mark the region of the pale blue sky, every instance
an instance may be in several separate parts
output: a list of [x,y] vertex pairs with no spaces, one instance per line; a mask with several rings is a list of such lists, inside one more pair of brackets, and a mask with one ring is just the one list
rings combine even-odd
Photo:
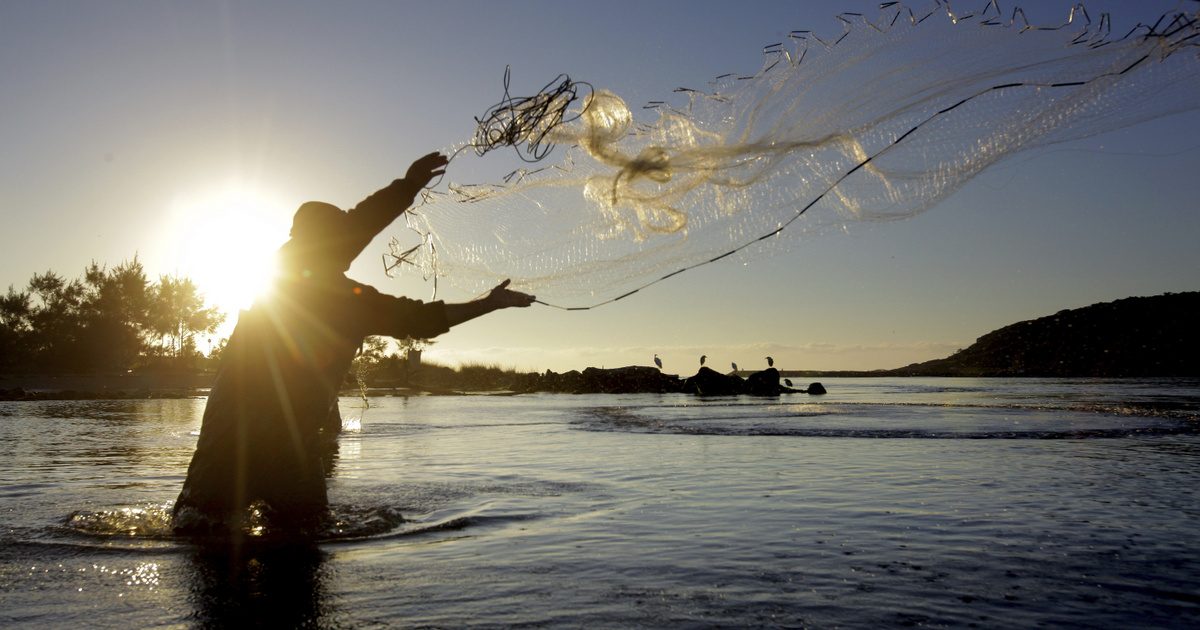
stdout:
[[[312,198],[348,206],[404,172],[412,158],[469,139],[473,117],[497,99],[504,67],[511,65],[515,89],[535,89],[561,72],[616,92],[632,104],[662,98],[678,85],[699,85],[719,74],[757,70],[762,48],[796,29],[841,32],[832,16],[840,11],[876,12],[872,2],[546,2],[8,2],[0,4],[0,212],[4,213],[0,289],[49,268],[73,277],[92,259],[115,264],[137,252],[151,272],[205,276],[195,251],[211,252],[227,266],[283,240],[295,205]],[[760,367],[769,353],[785,368],[878,368],[941,357],[1000,325],[1119,297],[1200,289],[1200,225],[1194,177],[1200,169],[1200,114],[1190,112],[1050,149],[1020,154],[979,176],[945,202],[908,222],[854,226],[848,235],[824,235],[782,256],[699,269],[591,313],[534,308],[494,314],[444,335],[428,354],[445,361],[484,361],[535,369],[646,364],[658,352],[672,371],[691,374],[701,353],[717,366]],[[267,234],[251,242],[209,235],[197,220],[230,185],[266,200],[253,213]],[[381,272],[382,238],[353,267],[350,275],[393,293],[426,297],[430,289],[417,279],[387,279]],[[1180,6],[1177,2],[1089,2],[1091,12],[1112,11],[1119,27]],[[1068,2],[1040,2],[1026,11],[1036,20],[1066,15]]]

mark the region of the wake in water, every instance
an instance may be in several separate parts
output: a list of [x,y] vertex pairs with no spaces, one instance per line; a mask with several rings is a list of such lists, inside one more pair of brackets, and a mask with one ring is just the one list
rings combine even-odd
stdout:
[[[1030,26],[1019,8],[1004,16],[994,0],[975,13],[955,12],[943,1],[922,12],[887,2],[878,18],[843,13],[844,33],[828,42],[805,30],[764,49],[766,65],[754,75],[721,77],[703,89],[677,87],[673,100],[648,103],[641,121],[619,95],[561,77],[530,98],[508,96],[500,104],[478,119],[479,131],[457,160],[472,160],[471,169],[495,173],[479,183],[458,183],[425,194],[425,205],[409,213],[410,227],[420,235],[420,243],[393,240],[392,268],[411,264],[427,275],[476,292],[504,278],[554,305],[588,308],[614,301],[676,274],[736,254],[752,257],[793,249],[808,236],[859,221],[886,221],[910,217],[937,203],[988,166],[1019,151],[1085,137],[1197,107],[1200,102],[1200,20],[1195,13],[1177,13],[1124,33],[1111,33],[1107,14],[1095,20],[1077,5],[1063,24],[1049,28]],[[509,146],[521,147],[517,152],[492,150]]]
[[1142,405],[1107,405],[1091,404],[1069,405],[873,403],[840,402],[832,404],[706,404],[704,414],[688,406],[600,407],[588,410],[575,427],[590,431],[723,436],[762,436],[885,439],[1026,439],[1030,440],[1122,438],[1200,434],[1200,419],[1194,407],[1186,410]]

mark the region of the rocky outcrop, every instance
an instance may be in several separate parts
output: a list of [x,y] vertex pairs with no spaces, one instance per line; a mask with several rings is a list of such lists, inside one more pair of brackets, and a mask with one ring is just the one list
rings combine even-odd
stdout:
[[795,391],[783,386],[780,382],[780,375],[777,369],[772,367],[765,370],[749,375],[746,380],[746,391],[745,393],[758,396],[777,396],[786,391]]
[[746,388],[746,381],[735,375],[725,375],[706,367],[701,367],[697,373],[684,381],[681,392],[700,395],[717,396],[738,395],[744,393]]
[[680,391],[680,381],[678,376],[665,374],[653,367],[637,366],[628,366],[619,368],[605,369],[590,367],[581,372],[574,370],[561,374],[548,371],[540,375],[531,383],[526,391],[584,394],[599,393],[667,393]]
[[[629,366],[621,368],[605,369],[590,367],[581,372],[574,370],[561,374],[550,371],[530,376],[521,383],[518,391],[584,394],[609,393],[686,393],[708,396],[756,395],[763,396],[777,396],[784,393],[805,393],[805,391],[781,386],[779,372],[773,368],[752,374],[747,379],[719,373],[704,366],[693,376],[681,381],[677,375],[665,374],[653,367]],[[812,393],[826,393],[820,383],[812,383],[808,391]]]

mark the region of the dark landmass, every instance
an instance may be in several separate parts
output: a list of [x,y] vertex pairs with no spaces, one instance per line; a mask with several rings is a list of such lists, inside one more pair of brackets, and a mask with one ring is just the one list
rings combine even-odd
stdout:
[[[789,378],[809,378],[830,377],[851,378],[874,377],[896,376],[893,370],[878,369],[876,370],[781,370],[779,376]],[[737,374],[741,375],[742,371]]]
[[[935,376],[972,377],[1200,377],[1200,329],[1196,324],[1200,310],[1200,291],[1147,297],[1134,297],[1070,310],[1004,327],[980,337],[974,344],[952,356],[891,370],[854,371],[776,370],[722,374],[705,367],[686,380],[644,365],[609,369],[589,367],[582,371],[526,373],[494,366],[464,366],[456,369],[427,363],[410,373],[399,360],[373,367],[348,379],[344,395],[393,396],[473,392],[640,393],[688,393],[700,395],[777,395],[785,393],[825,393],[819,382],[803,389],[781,386],[780,378]],[[115,373],[0,375],[0,400],[46,400],[176,398],[206,395],[215,375],[211,370],[148,369]]]
[[1200,291],[1145,297],[1133,297],[1059,312],[1053,315],[1006,326],[981,337],[971,346],[948,357],[879,373],[886,376],[1051,377],[1163,377],[1200,376],[1200,329],[1197,325],[1200,308]]
[[52,390],[27,390],[19,388],[0,389],[0,401],[22,401],[105,400],[169,399],[196,398],[206,396],[208,389],[158,389],[136,390],[98,390],[92,389],[76,390],[72,389]]

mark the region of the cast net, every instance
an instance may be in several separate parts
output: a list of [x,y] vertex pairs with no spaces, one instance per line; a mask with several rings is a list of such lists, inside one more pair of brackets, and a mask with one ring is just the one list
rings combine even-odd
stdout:
[[1019,9],[1003,15],[993,0],[976,13],[955,13],[943,1],[922,12],[888,2],[877,17],[843,13],[841,36],[825,39],[801,30],[764,50],[765,65],[753,75],[720,77],[704,88],[679,87],[670,98],[632,109],[619,95],[560,77],[530,98],[511,98],[506,99],[478,119],[478,131],[451,164],[451,176],[469,172],[475,183],[454,182],[425,192],[422,204],[407,216],[417,239],[401,234],[393,241],[390,268],[412,267],[471,292],[482,291],[505,278],[554,307],[591,308],[620,299],[677,274],[735,255],[751,259],[793,249],[813,235],[861,221],[888,221],[910,217],[936,204],[986,167],[1019,151],[1098,134],[1200,105],[1200,17],[1181,11],[1123,33],[1110,33],[1110,21],[1076,6],[1061,26],[1031,26]]

